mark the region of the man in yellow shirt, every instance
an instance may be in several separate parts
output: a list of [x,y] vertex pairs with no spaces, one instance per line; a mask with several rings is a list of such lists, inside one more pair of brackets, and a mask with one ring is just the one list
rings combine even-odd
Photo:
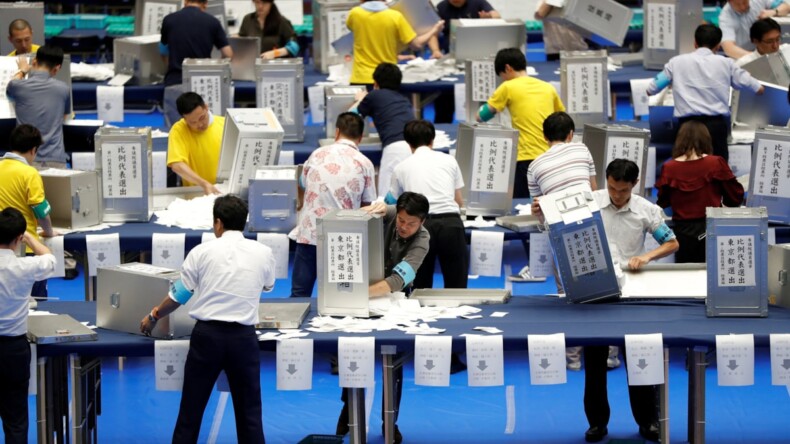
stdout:
[[224,117],[212,115],[199,93],[187,92],[178,97],[176,103],[177,109],[182,118],[172,126],[169,136],[167,165],[181,178],[184,186],[199,185],[206,194],[221,194],[215,186],[225,121]]
[[31,54],[35,54],[40,46],[32,43],[33,38],[33,34],[31,26],[25,19],[15,19],[9,25],[9,34],[8,39],[15,49],[7,55],[12,56]]
[[420,50],[429,40],[443,29],[444,22],[440,20],[427,32],[418,36],[400,12],[391,9],[382,1],[362,0],[362,4],[354,8],[349,12],[346,22],[347,27],[354,33],[354,61],[350,83],[373,85],[373,72],[378,65],[384,62],[398,64],[398,53],[407,46],[415,50]]
[[[9,150],[0,160],[0,209],[11,207],[15,208],[23,214],[26,224],[26,230],[29,235],[38,239],[37,229],[40,225],[43,230],[42,237],[52,237],[58,234],[53,230],[49,214],[52,208],[45,198],[43,182],[39,173],[32,165],[37,153],[38,148],[42,143],[42,136],[38,129],[30,125],[22,124],[13,129],[8,141]],[[31,296],[47,297],[47,291],[46,280],[35,282]],[[28,252],[33,251],[28,248]]]
[[488,121],[497,113],[507,108],[512,118],[512,126],[519,131],[516,177],[515,177],[513,198],[530,198],[527,176],[529,163],[548,149],[548,144],[543,135],[543,122],[549,115],[559,111],[565,111],[565,107],[555,89],[551,84],[529,76],[525,73],[527,65],[525,55],[516,47],[499,50],[495,59],[495,72],[502,78],[503,82],[485,104],[481,106],[478,112],[477,121]]

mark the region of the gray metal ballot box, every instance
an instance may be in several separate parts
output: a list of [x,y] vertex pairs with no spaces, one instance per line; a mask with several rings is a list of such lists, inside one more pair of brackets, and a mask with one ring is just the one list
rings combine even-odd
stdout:
[[390,8],[399,12],[403,15],[418,35],[423,34],[430,31],[433,26],[440,20],[437,10],[431,0],[395,0],[390,4]]
[[333,210],[317,220],[317,265],[318,287],[318,311],[320,315],[329,315],[363,317],[369,317],[369,285],[381,281],[384,277],[384,259],[383,220],[362,210]]
[[228,193],[237,194],[246,200],[250,181],[259,167],[266,165],[274,165],[278,163],[284,132],[273,111],[269,108],[229,108],[227,111],[220,155],[220,159],[216,182],[229,181]]
[[183,4],[182,0],[140,0],[135,2],[135,36],[145,35],[160,34],[161,32],[162,21],[166,15],[180,10]]
[[33,32],[33,42],[43,44],[45,39],[44,2],[33,2],[19,1],[17,2],[4,2],[0,3],[0,25],[4,38],[0,39],[0,54],[6,55],[15,50],[12,43],[6,38],[9,26],[14,19],[24,19],[29,23]]
[[765,208],[716,208],[708,207],[706,211],[706,247],[707,281],[706,316],[711,317],[766,317],[768,313],[768,247],[767,243],[768,231],[768,216]]
[[752,150],[752,159],[749,190],[747,201],[747,207],[766,207],[769,221],[786,225],[790,225],[790,128],[769,126],[760,128],[756,131],[754,144]]
[[253,179],[250,180],[248,197],[249,205],[249,230],[255,232],[277,232],[288,233],[296,226],[297,206],[297,191],[299,176],[299,166],[264,166],[258,168]]
[[148,222],[153,212],[152,158],[151,127],[133,128],[118,128],[102,127],[95,134],[95,166],[100,179],[104,222]]
[[46,196],[51,206],[50,216],[53,226],[73,229],[97,225],[102,222],[102,201],[98,175],[95,171],[86,171],[51,169],[39,171],[42,179]]
[[[355,95],[361,91],[366,91],[365,86],[325,86],[325,119],[326,137],[334,140],[335,134],[335,124],[338,116],[344,112],[348,111],[351,106],[355,103]],[[365,133],[367,136],[369,126],[365,125]]]
[[[465,122],[475,122],[478,111],[480,106],[488,101],[502,81],[500,77],[495,74],[494,58],[485,58],[481,59],[469,59],[465,61],[465,77],[466,111]],[[498,113],[490,123],[497,123],[496,118],[497,120],[503,113]]]
[[[261,48],[260,38],[256,37],[248,37],[232,36],[228,38],[230,46],[233,52],[233,57],[230,63],[232,79],[236,80],[255,81],[256,75],[255,65],[256,61],[260,60]],[[212,58],[221,59],[221,52],[215,48],[212,52]]]
[[763,55],[741,67],[748,72],[758,80],[776,85],[786,86],[790,81],[790,47],[780,47],[779,52]]
[[567,112],[573,118],[577,131],[583,130],[585,124],[592,123],[602,123],[607,122],[610,97],[608,84],[607,55],[605,50],[597,51],[560,51],[560,58],[561,97]]
[[523,53],[526,43],[526,28],[522,20],[514,19],[488,19],[484,20],[472,19],[452,19],[450,23],[450,51],[454,56],[458,64],[470,59],[477,59],[495,56],[500,49],[511,48],[520,48]]
[[539,203],[548,228],[549,240],[563,287],[569,302],[584,303],[618,299],[621,293],[617,280],[600,210],[588,186],[574,186],[541,197]]
[[187,58],[182,62],[183,82],[184,91],[190,91],[200,94],[212,113],[219,116],[224,115],[227,109],[232,106],[232,92],[230,59],[195,59]]
[[591,152],[596,169],[598,188],[603,189],[606,185],[606,168],[611,161],[619,158],[631,160],[636,163],[640,171],[639,181],[633,192],[640,195],[644,195],[646,174],[650,136],[649,130],[618,124],[586,124],[583,134],[583,142]]
[[790,273],[790,244],[769,245],[768,254],[768,288],[769,294],[768,301],[769,303],[782,306],[786,308],[790,308],[790,283],[788,274]]
[[557,22],[574,30],[580,34],[598,43],[611,44],[615,46],[622,46],[633,16],[633,10],[613,0],[566,0],[564,8],[554,8],[545,19]]
[[346,26],[346,21],[348,14],[353,7],[359,6],[359,1],[319,0],[313,2],[312,9],[314,34],[312,53],[315,67],[325,74],[329,72],[329,66],[344,63],[346,56],[351,54],[339,54],[331,44],[351,32]]
[[764,83],[764,91],[763,95],[758,95],[749,90],[734,91],[732,101],[732,122],[742,128],[755,129],[767,125],[786,126],[790,117],[790,108],[787,104],[788,87]]
[[[111,267],[98,268],[97,273],[96,321],[98,327],[140,335],[140,321],[168,295],[171,284],[180,279],[180,272],[173,270],[141,263],[129,263]],[[184,306],[167,316],[160,318],[150,335],[155,338],[170,339],[189,335],[196,321],[188,315],[194,299],[190,299]]]
[[500,216],[508,214],[512,211],[513,178],[515,174],[518,146],[518,131],[499,125],[484,123],[459,123],[458,142],[455,156],[461,170],[465,185],[462,193],[467,215]]
[[689,53],[695,50],[693,31],[702,21],[703,0],[643,0],[644,17],[643,48],[644,57],[642,66],[646,69],[661,70],[670,58],[680,54]]
[[116,75],[123,74],[132,76],[131,82],[140,85],[148,85],[162,82],[167,69],[159,50],[160,38],[160,34],[157,34],[113,39],[114,68]]
[[269,60],[265,60],[258,58],[255,63],[256,87],[256,103],[258,108],[271,108],[277,117],[284,131],[283,140],[287,142],[304,142],[304,66],[301,58],[289,58]]

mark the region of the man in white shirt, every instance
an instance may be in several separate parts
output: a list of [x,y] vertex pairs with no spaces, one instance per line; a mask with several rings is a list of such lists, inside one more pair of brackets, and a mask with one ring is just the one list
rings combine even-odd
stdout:
[[248,211],[247,204],[238,197],[227,195],[216,199],[213,210],[215,240],[196,246],[187,256],[182,267],[181,278],[172,285],[168,296],[141,321],[141,332],[149,334],[159,319],[171,313],[194,297],[194,301],[189,313],[197,322],[192,332],[185,368],[181,405],[173,436],[172,443],[197,443],[204,411],[219,373],[224,370],[227,376],[236,415],[237,442],[264,444],[260,383],[260,354],[255,326],[258,322],[258,309],[261,291],[271,291],[274,285],[275,259],[269,247],[243,237]]
[[736,66],[741,67],[751,62],[764,55],[778,52],[781,44],[782,39],[781,26],[774,20],[770,18],[766,18],[755,21],[750,28],[750,38],[755,50],[736,60]]
[[[44,245],[34,236],[26,232],[26,219],[20,211],[12,207],[7,207],[0,212],[0,355],[3,363],[0,367],[0,420],[2,421],[6,443],[27,443],[29,422],[28,415],[28,393],[31,353],[26,335],[29,299],[34,281],[44,280],[52,276],[55,270],[56,259]],[[23,249],[26,244],[36,256],[28,257],[17,257],[15,252]]]
[[738,59],[749,53],[753,48],[750,37],[750,26],[759,19],[781,17],[788,15],[790,11],[790,5],[787,0],[728,0],[727,4],[723,7],[719,15],[719,26],[723,34],[721,41],[722,48],[726,55],[734,59]]

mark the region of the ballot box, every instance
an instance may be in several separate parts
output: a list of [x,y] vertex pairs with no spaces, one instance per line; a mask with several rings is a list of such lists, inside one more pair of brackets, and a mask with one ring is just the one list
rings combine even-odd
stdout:
[[148,35],[119,38],[114,39],[113,46],[114,69],[116,75],[121,74],[132,76],[130,80],[131,84],[148,85],[163,82],[167,67],[159,51],[160,38],[159,34]]
[[775,85],[787,86],[790,81],[790,47],[784,46],[777,52],[763,55],[741,67],[750,73],[755,79]]
[[369,286],[384,279],[384,261],[383,218],[371,215],[363,210],[333,210],[317,220],[317,265],[318,287],[318,311],[320,315],[329,315],[363,317],[369,317]]
[[648,161],[648,150],[650,139],[650,131],[625,125],[615,124],[586,124],[583,134],[583,142],[591,152],[596,169],[598,188],[602,189],[606,187],[606,168],[610,162],[616,159],[626,159],[635,162],[639,169],[639,181],[633,190],[634,194],[644,195],[646,173]]
[[390,3],[390,8],[401,13],[418,35],[423,34],[430,31],[435,24],[441,19],[433,3],[429,0],[395,0]]
[[708,294],[706,300],[706,313],[708,317],[766,317],[768,313],[768,244],[768,217],[766,208],[718,208],[708,207],[706,211],[706,257],[708,280]]
[[467,216],[501,216],[510,213],[512,209],[513,180],[515,175],[518,146],[518,131],[500,125],[485,123],[459,123],[457,150],[455,156],[460,168],[465,185],[462,192]]
[[643,64],[644,69],[661,70],[670,59],[677,55],[693,52],[695,48],[694,34],[693,32],[702,21],[703,0],[644,0],[643,5],[644,15],[643,48],[644,57]]
[[153,212],[152,159],[151,127],[133,128],[121,128],[101,127],[95,135],[95,166],[100,179],[104,222],[148,222]]
[[199,94],[214,115],[223,116],[228,108],[232,106],[232,88],[231,81],[232,77],[229,59],[197,59],[187,58],[182,63],[183,85],[184,91],[191,91]]
[[[357,93],[366,91],[365,86],[325,86],[325,118],[326,138],[335,139],[335,125],[338,116],[344,112],[347,112],[352,105],[356,102],[355,97]],[[368,132],[366,124],[365,132],[366,136]]]
[[256,102],[258,108],[271,108],[277,117],[284,131],[283,140],[287,142],[304,142],[304,66],[301,58],[286,58],[267,60],[258,58],[255,63],[256,87]]
[[137,0],[135,3],[135,36],[145,35],[160,34],[161,32],[162,21],[167,15],[177,11],[182,7],[184,1],[178,0]]
[[768,254],[768,287],[769,295],[768,302],[774,304],[782,306],[786,308],[790,308],[790,282],[788,276],[790,272],[790,244],[769,245]]
[[768,126],[759,128],[755,134],[755,139],[752,151],[752,162],[751,166],[749,190],[747,201],[747,207],[766,207],[769,221],[786,225],[790,225],[790,128]]
[[[234,80],[255,81],[256,72],[255,67],[256,61],[260,60],[261,48],[260,37],[248,37],[232,36],[228,38],[230,46],[233,52],[233,57],[230,62],[232,79]],[[215,48],[212,52],[212,58],[221,58],[221,52]]]
[[608,113],[610,96],[608,83],[607,56],[606,51],[600,50],[598,51],[560,51],[560,58],[561,97],[567,112],[573,118],[577,132],[583,130],[585,124],[592,123],[603,123],[608,121]]
[[313,1],[312,9],[313,19],[313,58],[315,67],[325,74],[329,72],[329,66],[344,63],[347,56],[352,54],[340,53],[333,47],[332,43],[342,38],[351,32],[346,26],[346,20],[351,9],[361,4],[357,1],[327,0]]
[[43,182],[46,197],[51,207],[50,216],[53,226],[61,228],[74,229],[97,225],[102,223],[102,202],[98,174],[94,171],[84,171],[61,169],[48,169],[39,171]]
[[620,292],[600,210],[588,186],[572,186],[561,191],[542,196],[539,202],[548,230],[550,243],[561,282],[568,300],[574,303],[585,303],[619,299]]
[[283,139],[284,132],[273,111],[269,108],[231,108],[227,111],[220,155],[220,160],[217,176],[217,183],[228,181],[228,193],[237,194],[246,200],[250,181],[259,167],[267,165],[277,165]]
[[633,10],[613,0],[566,0],[563,8],[554,8],[545,20],[554,21],[574,30],[583,36],[603,45],[622,46],[633,16]]
[[500,49],[511,48],[518,48],[524,51],[526,44],[526,28],[522,20],[514,19],[488,19],[484,20],[474,19],[452,19],[450,23],[450,53],[454,55],[457,63],[462,63],[469,59],[477,59],[495,56]]
[[782,86],[765,83],[763,94],[758,95],[749,90],[733,91],[731,106],[732,111],[731,116],[731,121],[741,129],[755,130],[762,126],[770,125],[784,127],[790,119],[790,108],[787,104],[788,90],[786,85]]
[[[173,283],[180,279],[180,272],[174,270],[142,263],[128,263],[110,267],[101,267],[97,269],[96,326],[103,328],[135,334],[140,334],[140,321],[167,296]],[[190,299],[185,306],[158,321],[149,336],[161,339],[169,339],[186,336],[190,334],[196,321],[188,315],[194,300]]]
[[24,19],[29,23],[33,32],[32,38],[34,43],[40,44],[44,44],[45,37],[44,2],[34,2],[19,1],[15,2],[0,2],[0,31],[2,31],[4,38],[0,39],[0,54],[5,55],[10,53],[15,50],[14,46],[9,39],[4,37],[9,36],[8,31],[10,23],[17,19]]
[[[465,61],[465,84],[466,110],[465,122],[475,122],[480,106],[487,102],[501,82],[501,78],[495,73],[494,58],[484,58],[482,59],[469,59]],[[501,123],[497,120],[502,116],[502,113],[498,113],[489,123]]]
[[299,166],[261,166],[256,172],[254,178],[250,180],[248,197],[249,203],[249,230],[255,232],[275,232],[288,233],[296,226],[297,206],[297,192],[299,176]]

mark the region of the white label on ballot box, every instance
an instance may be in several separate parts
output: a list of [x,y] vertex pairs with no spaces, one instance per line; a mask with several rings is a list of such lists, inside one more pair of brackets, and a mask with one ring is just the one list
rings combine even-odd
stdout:
[[160,391],[179,391],[182,389],[184,377],[184,368],[189,347],[189,340],[157,340],[155,343],[155,363],[156,389]]
[[86,235],[86,243],[89,267],[89,276],[96,276],[97,267],[108,267],[120,265],[119,233],[113,233],[102,235]]
[[19,71],[18,62],[16,57],[0,57],[0,118],[14,118],[15,114],[14,107],[11,101],[8,100],[6,93],[6,89],[8,84],[13,78],[15,74]]
[[472,61],[471,66],[472,70],[471,75],[472,89],[473,95],[472,100],[476,102],[486,102],[496,89],[496,76],[493,61]]
[[745,386],[754,384],[754,334],[716,335],[716,358],[718,373],[718,381],[720,386]]
[[124,86],[111,86],[99,85],[96,90],[97,102],[98,118],[106,122],[122,122],[124,119]]
[[454,88],[455,117],[459,122],[466,121],[466,95],[465,84],[461,83],[455,83]]
[[65,263],[64,248],[63,244],[64,240],[64,236],[55,236],[57,237],[43,238],[40,240],[48,247],[56,259],[56,263],[54,275],[51,277],[65,277]]
[[315,85],[307,88],[308,90],[308,96],[312,121],[314,124],[325,121],[325,103],[324,105],[325,97],[325,88],[321,85]]
[[289,239],[285,233],[257,233],[257,241],[269,247],[272,251],[274,255],[276,264],[275,271],[275,279],[288,279],[289,247]]
[[504,232],[489,232],[474,230],[471,235],[470,258],[470,274],[482,276],[501,276],[502,260],[502,254],[504,239]]
[[185,256],[185,233],[153,233],[152,238],[152,264],[156,266],[167,268],[174,270],[180,270],[183,264]]
[[277,390],[312,390],[313,348],[313,339],[288,339],[279,341],[277,345],[276,357],[277,367]]
[[529,266],[530,274],[534,277],[547,277],[553,274],[552,268],[553,260],[553,256],[550,245],[548,233],[529,233]]
[[760,139],[757,148],[755,175],[754,181],[755,189],[750,191],[756,194],[767,196],[783,198],[790,198],[790,143],[785,141]]
[[615,159],[625,159],[633,161],[640,168],[642,168],[642,164],[644,147],[644,139],[640,138],[618,137],[609,137],[607,143],[607,158],[609,162]]
[[771,363],[772,385],[790,386],[790,334],[770,334],[770,349]]
[[197,93],[203,98],[209,109],[213,114],[219,116],[223,115],[221,97],[221,88],[222,84],[221,77],[217,75],[212,75],[208,76],[204,75],[191,76],[191,91]]
[[502,193],[507,192],[510,180],[511,154],[513,149],[512,140],[508,138],[476,137],[474,141],[474,154],[471,184],[471,191]]
[[253,177],[258,166],[265,165],[273,165],[277,142],[275,139],[270,139],[246,137],[239,140],[236,156],[236,163],[233,169],[233,175],[230,179],[240,188],[246,186]]
[[342,37],[351,32],[346,25],[346,20],[350,11],[332,11],[327,13],[328,29],[327,27],[328,56],[336,56],[337,52],[331,44]]
[[569,114],[578,114],[601,113],[605,111],[603,106],[605,94],[602,79],[602,65],[599,63],[572,63],[567,65],[568,77],[568,91],[567,106]]
[[102,173],[103,197],[119,199],[130,198],[139,198],[143,196],[143,180],[145,176],[142,170],[142,147],[140,143],[105,143],[101,145],[102,155]]
[[363,283],[363,275],[362,256],[363,252],[362,237],[361,233],[331,232],[327,234],[328,245],[327,250],[327,258],[329,274],[329,283]]
[[631,79],[630,82],[632,101],[634,108],[634,115],[637,116],[649,115],[649,97],[647,94],[647,89],[652,80],[652,77],[647,79]]
[[647,38],[647,49],[654,49],[675,50],[675,10],[676,6],[672,4],[647,4],[647,13],[648,23],[646,27],[648,33]]
[[466,343],[468,383],[469,386],[499,386],[504,385],[503,344],[503,339],[502,335],[493,335],[489,336],[477,335],[465,335]]
[[661,333],[654,334],[625,335],[625,346],[628,380],[629,385],[635,386],[648,385],[664,384],[663,346],[663,337]]
[[179,7],[174,4],[151,2],[146,2],[144,5],[143,18],[143,24],[142,35],[160,34],[162,22],[165,16],[176,11]]
[[152,181],[154,189],[167,189],[167,152],[163,151],[152,152],[152,161],[153,165],[152,172],[153,177]]
[[643,175],[645,188],[653,188],[655,184],[656,178],[656,147],[650,146],[647,151],[648,158],[647,163],[646,170]]
[[293,78],[281,81],[261,81],[258,86],[263,96],[263,107],[267,107],[271,108],[279,121],[283,124],[293,124],[294,120],[294,110],[292,102]]
[[567,382],[566,362],[565,351],[565,338],[564,333],[558,333],[547,335],[528,335],[528,347],[530,374],[530,381],[532,385],[542,385],[563,384]]
[[730,145],[728,148],[729,153],[728,162],[730,168],[735,176],[738,177],[746,176],[750,174],[752,158],[752,145]]
[[756,278],[755,261],[756,263],[755,240],[754,236],[746,235],[742,236],[716,236],[718,264],[717,268],[718,272],[718,287],[750,287],[755,286]]
[[449,386],[450,378],[450,369],[452,342],[452,336],[434,336],[416,335],[415,340],[414,365],[415,373],[415,384],[425,386],[439,386],[444,387]]
[[375,337],[338,337],[338,356],[339,386],[346,388],[362,388],[374,386],[374,361]]
[[563,234],[563,241],[571,270],[573,278],[583,275],[588,274],[607,269],[607,265],[601,239],[596,226],[590,226],[590,227]]

